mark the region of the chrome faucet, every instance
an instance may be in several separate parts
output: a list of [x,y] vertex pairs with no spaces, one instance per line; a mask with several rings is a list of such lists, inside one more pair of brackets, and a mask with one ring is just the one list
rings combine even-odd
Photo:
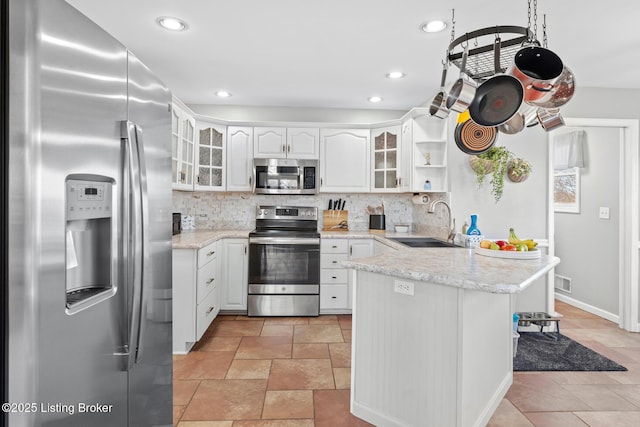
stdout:
[[428,209],[428,213],[435,213],[435,208],[438,204],[442,204],[446,207],[449,217],[448,234],[447,241],[452,242],[454,239],[456,233],[455,226],[455,219],[452,219],[451,210],[449,204],[445,200],[439,199],[430,203]]

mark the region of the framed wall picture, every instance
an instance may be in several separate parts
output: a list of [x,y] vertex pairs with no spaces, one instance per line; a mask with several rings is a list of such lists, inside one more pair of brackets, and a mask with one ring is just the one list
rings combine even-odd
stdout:
[[556,170],[554,174],[554,212],[580,213],[580,169],[577,167],[563,170]]

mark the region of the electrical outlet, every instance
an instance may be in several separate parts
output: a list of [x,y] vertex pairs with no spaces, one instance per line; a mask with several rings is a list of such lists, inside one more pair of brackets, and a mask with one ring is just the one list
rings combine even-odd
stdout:
[[414,294],[414,283],[410,282],[405,282],[397,280],[395,280],[394,283],[394,292],[413,296]]
[[599,210],[599,218],[602,219],[610,219],[610,211],[609,207],[600,207]]

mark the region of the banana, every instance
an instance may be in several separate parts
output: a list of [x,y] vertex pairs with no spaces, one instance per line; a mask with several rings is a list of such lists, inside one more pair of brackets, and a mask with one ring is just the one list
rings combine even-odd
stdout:
[[508,242],[515,245],[520,244],[525,244],[529,250],[535,249],[534,248],[539,244],[532,239],[522,240],[517,237],[515,233],[513,228],[510,228],[509,233]]

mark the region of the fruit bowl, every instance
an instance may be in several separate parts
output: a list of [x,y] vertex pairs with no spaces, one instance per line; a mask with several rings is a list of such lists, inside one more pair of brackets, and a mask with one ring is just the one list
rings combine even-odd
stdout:
[[541,252],[538,248],[527,251],[516,251],[494,250],[477,247],[473,250],[476,254],[489,257],[509,259],[518,259],[522,260],[533,259],[537,259],[541,257]]

